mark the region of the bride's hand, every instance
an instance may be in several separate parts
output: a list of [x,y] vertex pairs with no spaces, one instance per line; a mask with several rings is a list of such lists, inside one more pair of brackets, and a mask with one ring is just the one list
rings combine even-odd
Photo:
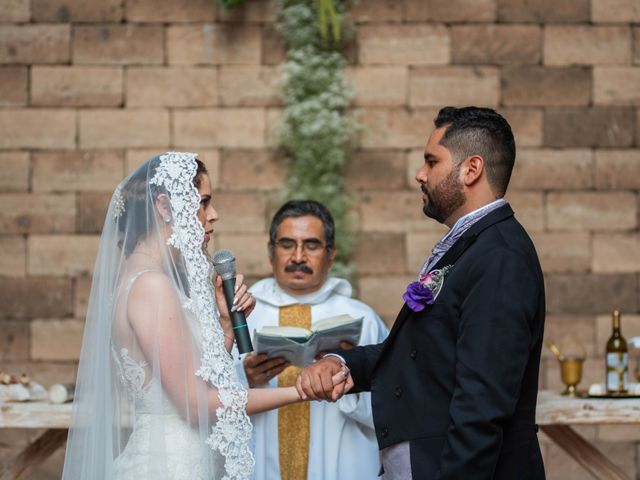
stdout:
[[354,383],[349,369],[346,365],[342,365],[342,369],[332,377],[332,381],[334,389],[333,392],[334,396],[336,396],[335,401],[342,397],[345,394],[349,392],[354,385]]
[[[248,288],[244,281],[244,276],[240,273],[236,278],[234,297],[234,304],[231,311],[242,311],[247,317],[254,310],[256,303],[255,298],[248,292]],[[215,289],[216,301],[220,314],[220,321],[224,329],[231,328],[230,321],[230,314],[226,302],[222,285],[222,278],[218,275],[215,280]]]
[[236,278],[235,295],[234,300],[235,310],[242,311],[247,318],[254,309],[256,305],[256,300],[248,290],[248,286],[244,282],[244,276],[240,273]]
[[[348,393],[354,386],[354,382],[349,369],[346,365],[343,365],[341,371],[337,374],[332,377],[333,387],[332,397],[333,401],[337,401],[344,395]],[[342,374],[342,380],[339,378]]]

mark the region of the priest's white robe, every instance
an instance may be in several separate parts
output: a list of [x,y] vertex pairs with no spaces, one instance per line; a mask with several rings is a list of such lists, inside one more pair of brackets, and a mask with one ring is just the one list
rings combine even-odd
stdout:
[[[310,401],[310,442],[308,480],[330,480],[377,479],[380,467],[379,452],[373,425],[370,393],[361,393],[357,395],[346,395],[336,403]],[[330,277],[318,292],[302,296],[292,296],[283,291],[272,277],[258,282],[249,289],[257,300],[257,306],[248,319],[249,328],[252,333],[267,325],[278,325],[280,307],[298,304],[311,304],[312,325],[317,320],[341,314],[348,314],[354,317],[364,317],[360,345],[380,343],[387,337],[388,330],[382,320],[370,307],[351,297],[352,291],[351,285],[345,280]],[[271,411],[251,416],[253,425],[252,448],[256,462],[253,480],[274,480],[280,478],[278,442],[278,411]],[[240,360],[236,364],[241,378],[246,379]],[[269,382],[269,387],[277,387],[277,377]]]

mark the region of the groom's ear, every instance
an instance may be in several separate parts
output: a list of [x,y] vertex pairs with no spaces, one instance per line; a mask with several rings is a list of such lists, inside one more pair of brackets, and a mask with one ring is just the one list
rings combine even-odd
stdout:
[[484,160],[481,156],[477,155],[472,155],[464,160],[460,170],[461,176],[461,180],[465,186],[469,187],[478,181],[481,177],[483,173],[484,169]]
[[167,216],[172,217],[172,213],[169,196],[163,193],[158,195],[155,202],[155,208],[160,218],[163,218]]

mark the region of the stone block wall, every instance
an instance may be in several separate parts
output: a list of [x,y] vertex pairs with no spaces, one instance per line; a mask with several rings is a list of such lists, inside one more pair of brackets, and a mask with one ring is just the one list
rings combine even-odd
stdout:
[[[278,149],[276,132],[281,110],[280,88],[284,47],[273,27],[276,11],[272,0],[251,0],[233,12],[225,12],[212,0],[7,0],[0,5],[0,327],[0,368],[14,372],[25,370],[44,385],[74,379],[93,265],[106,206],[116,182],[147,158],[166,149],[197,150],[208,164],[215,190],[214,201],[221,215],[214,248],[232,248],[252,281],[269,274],[266,246],[269,217],[282,199],[287,163]],[[474,104],[498,108],[514,126],[519,156],[507,198],[536,243],[546,276],[548,303],[547,337],[558,342],[569,336],[584,342],[588,355],[583,386],[603,379],[602,353],[610,327],[609,312],[616,307],[623,312],[623,333],[628,337],[640,334],[640,4],[634,0],[361,0],[350,13],[358,28],[349,51],[347,73],[356,91],[352,113],[364,127],[353,142],[353,155],[347,174],[356,247],[354,257],[360,298],[374,307],[390,325],[401,303],[400,295],[445,228],[423,217],[415,176],[434,115],[440,106]],[[635,478],[640,470],[638,428],[602,427],[580,429]],[[543,437],[543,447],[549,479],[582,479],[586,473]],[[0,431],[0,459],[13,454],[38,432]],[[557,362],[545,351],[540,380],[542,388],[561,388]],[[39,470],[34,478],[59,478],[60,453]]]

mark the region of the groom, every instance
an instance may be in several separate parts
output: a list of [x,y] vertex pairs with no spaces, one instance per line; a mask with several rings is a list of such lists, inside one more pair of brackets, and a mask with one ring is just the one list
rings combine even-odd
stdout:
[[300,394],[312,399],[336,400],[345,392],[345,384],[331,388],[331,375],[347,363],[354,386],[350,393],[371,391],[374,421],[385,479],[494,479],[499,480],[544,479],[544,470],[536,432],[535,413],[545,309],[543,277],[534,246],[504,197],[515,160],[515,141],[507,120],[491,109],[472,107],[461,108],[447,107],[440,110],[424,153],[425,162],[416,175],[422,191],[423,213],[451,228],[435,246],[419,275],[402,297],[406,300],[385,342],[330,354],[303,370],[296,383]]

